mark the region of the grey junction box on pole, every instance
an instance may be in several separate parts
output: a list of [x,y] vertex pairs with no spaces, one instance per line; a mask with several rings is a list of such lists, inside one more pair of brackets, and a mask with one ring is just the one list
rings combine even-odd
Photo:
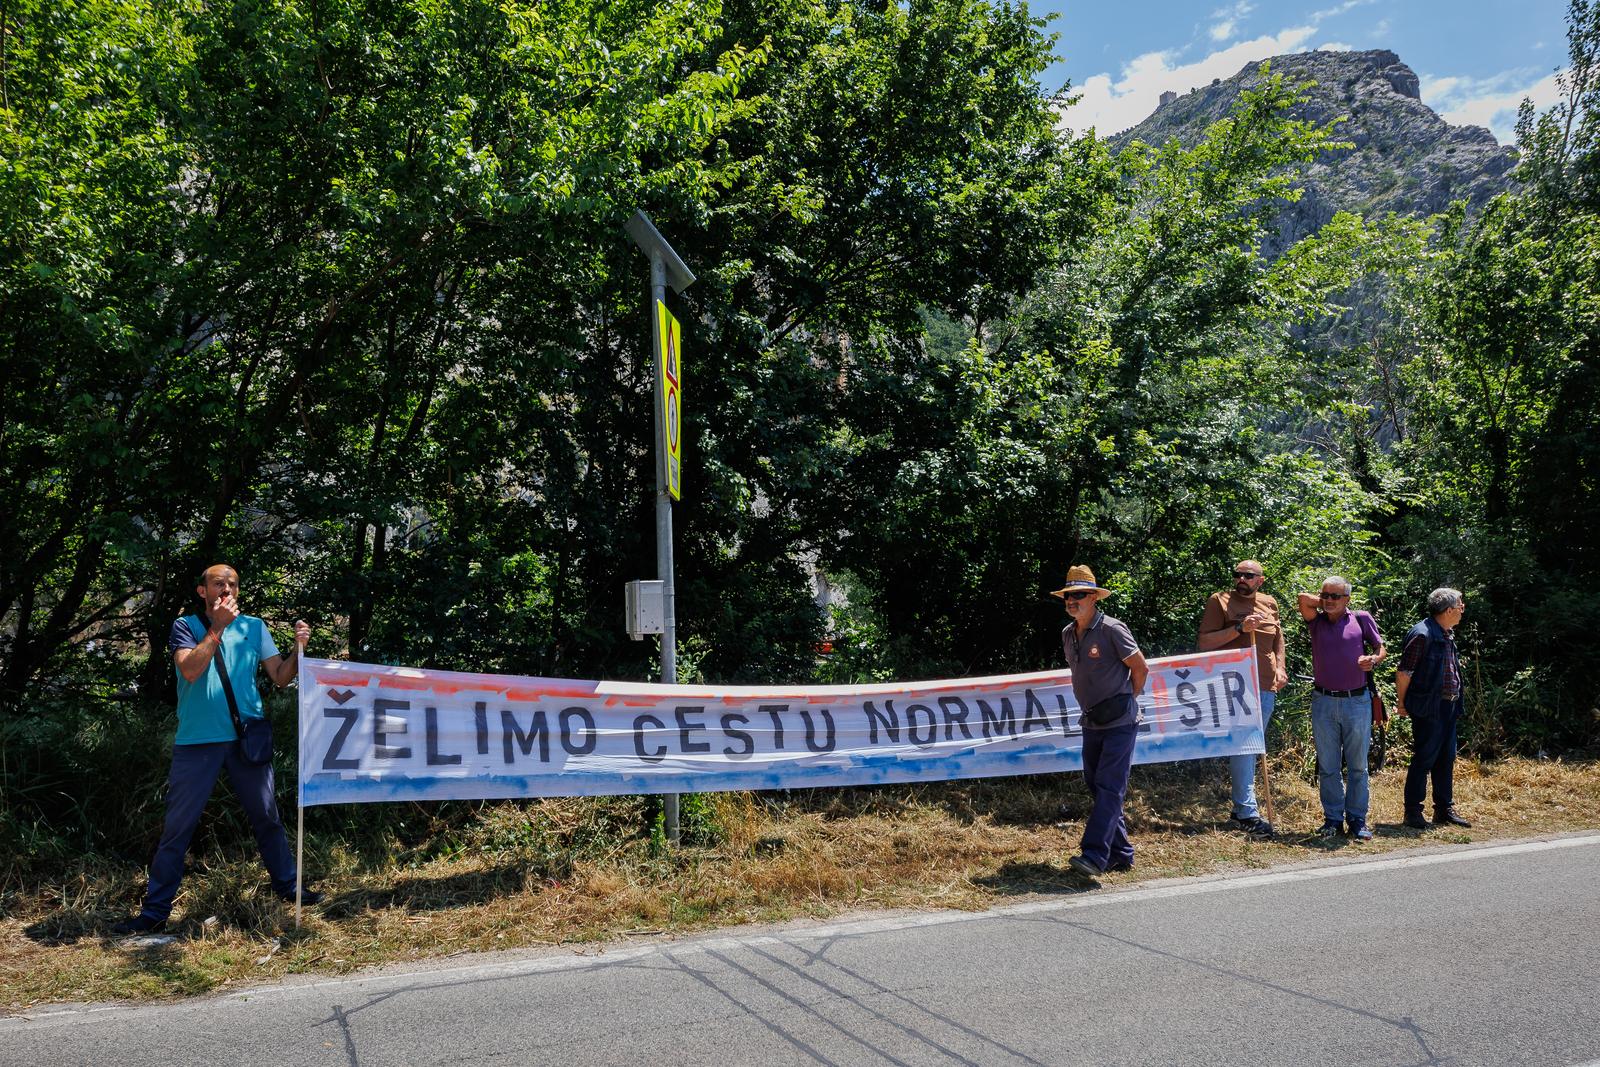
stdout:
[[[680,294],[696,281],[694,274],[666,241],[643,211],[636,211],[625,225],[628,235],[650,259],[650,287],[645,317],[651,340],[650,349],[653,355],[655,449],[656,457],[655,513],[658,578],[661,589],[661,681],[665,684],[676,684],[675,617],[671,498],[668,487],[666,429],[663,411],[662,354],[655,309],[658,302],[664,303],[667,285]],[[680,840],[679,797],[676,793],[663,796],[666,837],[674,845]]]
[[632,640],[642,640],[646,635],[663,633],[665,629],[664,582],[657,580],[636,580],[627,583],[625,590],[625,615],[627,632]]

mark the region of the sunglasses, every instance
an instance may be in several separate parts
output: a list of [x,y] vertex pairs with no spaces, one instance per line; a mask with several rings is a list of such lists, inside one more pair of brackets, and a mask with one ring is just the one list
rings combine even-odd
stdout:
[[1065,600],[1076,601],[1080,601],[1093,595],[1093,591],[1075,591],[1062,594]]
[[1320,597],[1324,599],[1329,599],[1338,600],[1347,598],[1349,594],[1336,592],[1321,591]]
[[1258,573],[1242,571],[1234,571],[1232,576],[1238,579],[1242,578],[1249,579],[1253,579],[1263,577],[1263,575]]

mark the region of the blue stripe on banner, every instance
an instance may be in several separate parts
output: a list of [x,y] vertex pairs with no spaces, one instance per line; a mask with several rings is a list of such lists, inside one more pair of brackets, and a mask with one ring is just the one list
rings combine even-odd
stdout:
[[[623,795],[839,787],[1082,771],[1082,750],[1041,744],[1010,751],[980,753],[971,748],[940,756],[852,753],[833,764],[799,764],[749,771],[718,765],[715,771],[665,772],[648,775],[571,770],[556,774],[505,775],[441,778],[347,776],[319,771],[302,781],[304,805],[457,799],[480,800],[536,797]],[[1242,742],[1232,735],[1189,734],[1141,737],[1135,747],[1134,762],[1141,765],[1264,752],[1259,730],[1253,730],[1254,739]]]

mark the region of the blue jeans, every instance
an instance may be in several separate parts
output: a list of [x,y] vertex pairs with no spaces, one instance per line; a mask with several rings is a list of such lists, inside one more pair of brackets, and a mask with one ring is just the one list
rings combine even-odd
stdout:
[[1318,765],[1321,804],[1326,822],[1347,822],[1353,827],[1365,825],[1369,806],[1368,754],[1372,727],[1372,710],[1370,694],[1366,692],[1350,697],[1333,697],[1314,691],[1311,706],[1312,725]]
[[219,774],[225,767],[247,816],[275,891],[281,894],[294,891],[296,867],[275,802],[272,765],[254,765],[243,759],[238,741],[210,743],[174,745],[166,802],[166,814],[162,838],[151,864],[149,882],[141,915],[155,919],[168,918],[183,875],[186,852]]
[[1105,729],[1083,729],[1083,774],[1092,798],[1092,809],[1085,823],[1080,854],[1103,868],[1133,861],[1134,851],[1126,833],[1123,808],[1129,781],[1132,757],[1138,730],[1136,723]]
[[[1244,820],[1259,817],[1255,785],[1256,756],[1252,754],[1229,756],[1229,767],[1232,789],[1232,814],[1235,819]],[[1264,739],[1275,704],[1276,692],[1262,691],[1260,695],[1262,728]]]

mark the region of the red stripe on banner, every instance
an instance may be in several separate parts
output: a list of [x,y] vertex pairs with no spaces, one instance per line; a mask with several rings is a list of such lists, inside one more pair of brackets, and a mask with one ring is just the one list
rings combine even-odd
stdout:
[[[1165,681],[1166,680],[1153,670],[1150,675],[1151,694],[1158,704],[1170,704],[1171,702]],[[1161,716],[1152,716],[1157,734],[1165,734],[1168,724],[1168,720]]]
[[327,673],[315,673],[314,678],[318,687],[325,686],[364,687],[370,684],[372,675],[340,671]]
[[[516,702],[532,702],[542,699],[567,697],[587,699],[593,696],[595,691],[593,688],[585,688],[552,686],[533,688],[519,688],[503,690],[506,700]],[[485,688],[485,691],[502,692],[502,690]]]

